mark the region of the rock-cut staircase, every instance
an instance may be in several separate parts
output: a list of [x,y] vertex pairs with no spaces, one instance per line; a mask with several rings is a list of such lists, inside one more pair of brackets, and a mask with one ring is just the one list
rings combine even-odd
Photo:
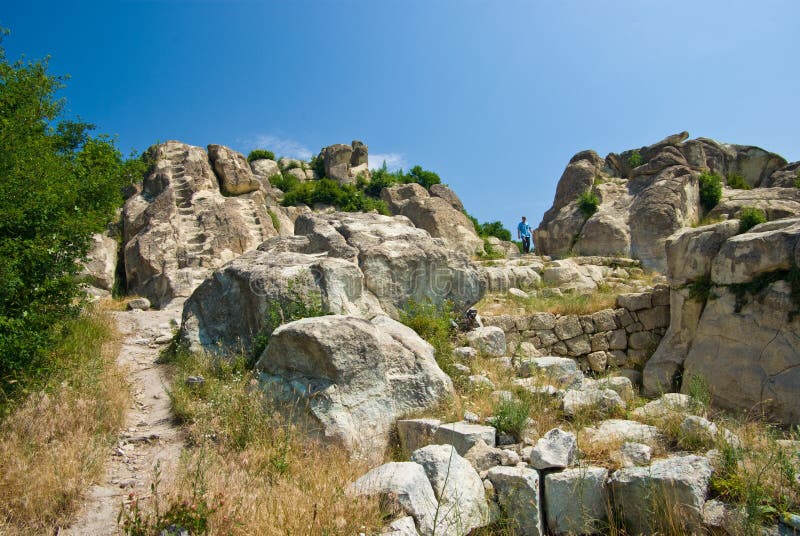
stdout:
[[184,151],[180,149],[174,149],[165,154],[170,163],[171,181],[175,197],[175,202],[178,212],[179,226],[182,231],[184,255],[182,260],[179,255],[179,261],[185,267],[196,267],[203,266],[208,256],[206,249],[206,243],[207,237],[199,223],[192,205],[194,178],[186,173],[186,167],[182,162],[185,157]]

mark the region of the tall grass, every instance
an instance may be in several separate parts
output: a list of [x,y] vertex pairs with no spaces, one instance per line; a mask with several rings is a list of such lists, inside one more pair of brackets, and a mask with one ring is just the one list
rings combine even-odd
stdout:
[[[351,460],[343,450],[325,445],[307,436],[301,425],[294,424],[267,400],[258,383],[256,373],[247,367],[245,358],[226,360],[179,350],[166,360],[173,369],[174,381],[170,395],[176,415],[182,421],[190,448],[185,454],[174,481],[163,485],[156,497],[132,497],[121,512],[122,527],[127,534],[157,534],[177,518],[210,534],[255,534],[266,535],[309,534],[352,535],[361,531],[376,532],[384,522],[377,500],[355,499],[344,494],[348,484],[364,474],[368,468]],[[189,375],[204,377],[203,384],[186,384]]]
[[42,387],[22,400],[4,419],[0,431],[0,533],[12,535],[21,534],[54,533],[58,527],[67,525],[76,512],[87,487],[102,474],[105,455],[124,419],[125,410],[129,401],[129,390],[121,372],[114,363],[119,349],[119,337],[109,313],[95,309],[66,324],[65,337],[50,355],[53,373]]

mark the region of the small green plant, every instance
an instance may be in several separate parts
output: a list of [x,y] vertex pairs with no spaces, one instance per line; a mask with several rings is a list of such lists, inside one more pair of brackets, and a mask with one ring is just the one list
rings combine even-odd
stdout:
[[766,215],[763,210],[753,207],[743,207],[739,214],[739,233],[744,233],[756,226],[767,221]]
[[169,506],[162,511],[161,497],[159,489],[161,481],[160,474],[160,462],[156,462],[155,473],[150,496],[154,511],[148,512],[142,508],[139,497],[132,493],[128,497],[128,503],[124,504],[118,515],[118,524],[126,536],[149,536],[153,534],[176,534],[187,530],[189,534],[198,535],[207,534],[210,528],[210,518],[220,507],[223,501],[222,497],[209,498],[203,482],[203,470],[199,462],[193,475],[192,496],[181,501],[169,501]]
[[285,193],[289,192],[298,187],[301,183],[297,178],[289,174],[284,175],[282,174],[276,174],[269,177],[269,181],[272,186],[279,189]]
[[707,274],[691,281],[684,286],[689,292],[689,298],[700,303],[705,303],[708,299],[713,297],[712,289],[713,285],[710,275]]
[[748,190],[752,188],[745,180],[741,175],[733,173],[727,175],[727,183],[728,187],[735,189]]
[[281,227],[279,219],[276,213],[269,209],[267,209],[267,212],[271,220],[273,227],[276,231],[280,231]]
[[478,257],[482,260],[492,260],[503,259],[507,256],[501,251],[496,251],[490,242],[489,242],[487,238],[483,238],[484,247],[483,252],[478,252]]
[[587,190],[586,192],[582,193],[578,199],[578,205],[581,211],[584,215],[587,218],[591,217],[598,209],[600,202],[598,197],[592,190]]
[[715,207],[720,201],[722,192],[722,184],[721,177],[715,173],[705,172],[698,177],[700,203],[705,210],[709,211]]
[[796,175],[796,177],[794,181],[794,185],[796,188],[800,188],[800,169],[798,169]]
[[532,403],[528,397],[523,397],[516,399],[503,399],[494,407],[492,423],[495,428],[500,432],[506,433],[512,436],[517,440],[521,440],[522,436],[527,425]]
[[453,355],[454,346],[452,340],[454,329],[451,322],[454,316],[453,305],[449,300],[439,305],[430,301],[420,302],[410,299],[400,313],[400,321],[415,331],[424,339],[434,347],[436,362],[443,371],[451,376],[455,374]]
[[638,150],[633,150],[630,155],[628,159],[628,163],[631,168],[635,168],[640,166],[644,164],[644,159],[641,155]]
[[712,398],[709,385],[706,379],[699,375],[692,375],[688,377],[688,393],[691,398],[691,402],[695,410],[700,411],[707,409],[710,406]]
[[284,324],[304,318],[324,316],[326,312],[323,305],[321,293],[313,288],[310,280],[311,274],[297,276],[287,283],[287,298],[281,299],[271,299],[267,301],[266,310],[266,317],[260,332],[253,338],[250,362],[254,363],[265,349],[269,341],[269,337],[275,329]]
[[260,159],[264,159],[275,160],[275,154],[271,151],[263,149],[255,149],[249,153],[247,158],[248,162],[252,162],[252,161]]

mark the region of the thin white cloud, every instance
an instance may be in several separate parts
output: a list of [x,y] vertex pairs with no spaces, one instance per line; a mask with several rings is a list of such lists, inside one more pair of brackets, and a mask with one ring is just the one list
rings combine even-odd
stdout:
[[294,140],[273,135],[267,134],[261,134],[245,141],[249,149],[263,148],[274,152],[277,158],[284,157],[294,158],[304,160],[308,160],[312,157],[314,153],[304,145]]
[[387,168],[391,171],[407,168],[407,163],[403,155],[399,153],[370,153],[368,156],[368,164],[370,169],[375,169],[380,168],[385,161]]

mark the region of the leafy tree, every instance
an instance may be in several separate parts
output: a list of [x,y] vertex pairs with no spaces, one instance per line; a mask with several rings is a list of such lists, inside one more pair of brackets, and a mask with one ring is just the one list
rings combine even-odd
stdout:
[[407,182],[416,182],[427,189],[429,189],[432,185],[441,183],[440,177],[434,172],[425,170],[418,165],[412,168],[409,173],[411,180]]
[[255,149],[250,152],[246,160],[249,162],[260,159],[264,159],[275,160],[275,156],[274,152],[268,150],[262,149]]
[[62,321],[78,312],[80,289],[75,277],[89,248],[91,235],[103,229],[121,203],[121,187],[141,176],[143,162],[137,159],[126,163],[108,136],[91,136],[92,125],[63,117],[64,100],[56,99],[55,94],[63,85],[64,78],[48,74],[48,60],[10,62],[0,45],[0,393],[10,394],[26,377],[44,371],[46,353],[58,336]]

